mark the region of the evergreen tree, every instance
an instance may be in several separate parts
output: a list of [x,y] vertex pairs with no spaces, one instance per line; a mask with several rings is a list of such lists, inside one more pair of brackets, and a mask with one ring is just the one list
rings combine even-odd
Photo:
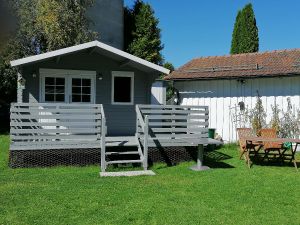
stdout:
[[[172,81],[168,81],[167,84],[166,100],[169,101],[173,96],[174,98],[174,96],[176,89],[174,87],[174,82]],[[172,72],[176,69],[175,68],[173,64],[169,62],[166,62],[162,65],[166,68],[170,70],[170,72]],[[162,80],[165,76],[165,74],[162,74],[161,76]]]
[[125,51],[128,51],[129,47],[133,40],[133,32],[135,29],[135,21],[134,17],[133,12],[129,7],[124,7],[124,47]]
[[168,69],[171,71],[169,72],[173,72],[175,69],[174,65],[170,62],[165,62],[163,66]]
[[243,11],[239,10],[237,15],[236,18],[233,32],[232,36],[231,49],[230,53],[233,54],[238,54],[240,52],[239,49],[239,40],[242,38],[240,37],[241,31],[241,16],[242,12]]
[[231,53],[232,54],[258,52],[259,48],[259,44],[258,29],[256,23],[255,15],[253,9],[252,4],[247,4],[242,10],[238,12],[236,19],[234,28],[232,36]]
[[134,17],[134,25],[132,35],[132,41],[129,45],[127,51],[132,54],[136,56],[157,64],[163,64],[163,58],[160,52],[163,48],[161,41],[161,33],[160,35],[161,30],[158,28],[159,20],[155,17],[154,12],[150,5],[147,3],[145,3],[141,0],[136,0],[133,8],[132,13]]

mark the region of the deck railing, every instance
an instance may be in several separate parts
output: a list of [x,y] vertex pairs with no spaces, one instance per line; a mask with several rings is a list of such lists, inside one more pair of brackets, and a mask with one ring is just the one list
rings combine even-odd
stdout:
[[105,117],[102,105],[92,104],[69,104],[47,103],[13,103],[11,106],[10,116],[11,120],[10,124],[11,144],[10,150],[32,150],[55,149],[65,149],[98,148],[105,148],[105,140],[106,130]]
[[145,144],[148,147],[150,142],[165,146],[178,146],[190,143],[193,145],[207,143],[208,139],[209,112],[207,106],[185,106],[163,105],[137,105],[137,137],[142,138]]
[[[136,127],[136,137],[140,152],[143,157],[143,166],[145,170],[147,170],[148,164],[148,139],[146,138],[142,139],[144,140],[139,139],[142,137],[139,135],[143,134],[144,136],[148,136],[149,128],[149,121],[147,116],[144,118],[139,107],[139,105],[136,105],[136,114],[137,118]],[[143,150],[145,150],[142,153],[142,146],[144,146]],[[140,141],[143,141],[143,143],[140,143]]]
[[103,105],[101,105],[101,137],[101,165],[101,171],[105,171],[106,167],[106,137],[107,131],[106,120],[105,113],[103,107]]

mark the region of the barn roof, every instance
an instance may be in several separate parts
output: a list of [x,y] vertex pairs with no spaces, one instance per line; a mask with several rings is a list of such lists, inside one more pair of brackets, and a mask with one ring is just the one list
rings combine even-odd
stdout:
[[17,60],[11,61],[11,66],[21,66],[38,62],[50,59],[59,57],[70,54],[89,49],[107,56],[119,61],[125,64],[144,68],[148,70],[157,71],[165,74],[169,74],[170,72],[169,70],[161,66],[157,65],[145,60],[130,54],[108,45],[98,41],[94,41],[86,43],[53,51],[37,55],[31,56]]
[[229,79],[240,78],[263,77],[279,76],[300,75],[300,49],[293,49],[289,50],[281,50],[258,53],[249,53],[233,55],[197,58],[192,60],[175,71],[165,78],[167,80],[183,80],[206,79]]

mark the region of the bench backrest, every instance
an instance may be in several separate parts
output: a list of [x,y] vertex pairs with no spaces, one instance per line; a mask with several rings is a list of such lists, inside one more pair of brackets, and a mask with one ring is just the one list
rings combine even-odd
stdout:
[[[140,116],[138,115],[138,120],[141,116],[144,121],[144,124],[148,122],[149,132],[149,138],[160,140],[161,139],[175,140],[173,139],[198,140],[200,144],[202,139],[204,144],[207,140],[208,136],[209,116],[209,111],[207,106],[186,106],[164,105],[138,105],[137,110],[138,114],[140,112]],[[144,131],[141,123],[137,122],[137,132],[142,135]]]
[[11,122],[10,124],[11,146],[16,149],[41,149],[45,148],[49,149],[62,148],[68,148],[69,146],[90,147],[100,145],[101,136],[103,132],[101,128],[105,120],[102,105],[92,104],[67,104],[45,103],[38,103],[34,104],[30,103],[13,103],[11,106],[10,117]]

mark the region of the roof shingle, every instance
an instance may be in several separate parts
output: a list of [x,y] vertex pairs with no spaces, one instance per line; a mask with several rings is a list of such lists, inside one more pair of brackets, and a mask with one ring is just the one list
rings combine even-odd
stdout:
[[290,50],[278,50],[269,52],[257,53],[249,53],[225,56],[205,57],[194,59],[173,72],[164,79],[168,80],[178,80],[201,79],[225,79],[258,77],[277,76],[296,75],[300,75],[300,49],[292,49]]

